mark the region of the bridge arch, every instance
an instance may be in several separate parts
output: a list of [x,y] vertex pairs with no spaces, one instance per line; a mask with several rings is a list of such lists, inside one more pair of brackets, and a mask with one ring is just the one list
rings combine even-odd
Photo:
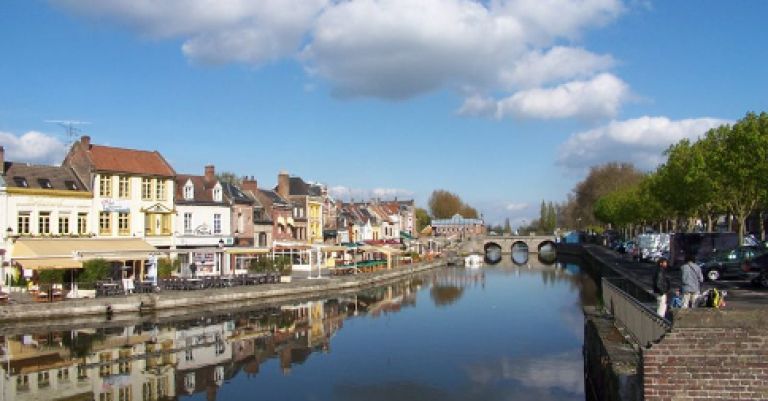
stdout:
[[495,264],[500,262],[502,258],[502,247],[498,243],[492,242],[486,242],[484,246],[483,252],[486,263]]

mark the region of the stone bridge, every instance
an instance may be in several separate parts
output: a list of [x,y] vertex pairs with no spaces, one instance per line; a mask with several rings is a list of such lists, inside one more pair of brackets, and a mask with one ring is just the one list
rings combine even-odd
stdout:
[[556,240],[554,235],[545,236],[535,235],[529,236],[488,236],[481,239],[482,244],[481,249],[477,250],[484,253],[489,249],[487,248],[496,246],[500,248],[502,254],[508,254],[512,253],[513,247],[518,246],[525,245],[530,253],[539,253],[544,246],[550,245],[552,251],[554,251]]

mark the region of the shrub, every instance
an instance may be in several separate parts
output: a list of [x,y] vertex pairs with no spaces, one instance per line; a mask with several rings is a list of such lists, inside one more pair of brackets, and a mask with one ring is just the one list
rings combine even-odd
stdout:
[[39,273],[39,282],[48,284],[50,283],[54,283],[58,284],[63,283],[65,270],[61,269],[50,269],[46,270],[41,270]]
[[109,277],[111,272],[111,264],[107,261],[103,259],[93,259],[95,260],[90,260],[83,263],[83,268],[77,280],[86,283],[94,283],[97,281],[103,280]]
[[157,273],[159,278],[167,278],[172,276],[173,272],[178,271],[181,265],[181,263],[179,259],[162,258],[157,260]]

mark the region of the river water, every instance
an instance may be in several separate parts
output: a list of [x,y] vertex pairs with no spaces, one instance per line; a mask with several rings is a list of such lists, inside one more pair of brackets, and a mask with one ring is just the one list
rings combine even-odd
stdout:
[[213,314],[184,314],[147,318],[125,323],[109,323],[24,332],[22,327],[3,333],[2,400],[368,400],[535,400],[539,401],[584,400],[582,304],[595,304],[595,283],[574,264],[536,262],[515,263],[507,256],[498,264],[478,269],[445,267],[393,284],[343,296]]

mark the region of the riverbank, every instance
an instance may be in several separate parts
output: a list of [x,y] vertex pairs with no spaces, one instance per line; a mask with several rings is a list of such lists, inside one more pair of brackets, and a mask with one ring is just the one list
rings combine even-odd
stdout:
[[444,265],[442,261],[435,261],[426,263],[399,267],[391,270],[319,279],[305,279],[287,283],[200,290],[196,291],[166,291],[149,294],[132,294],[123,296],[87,299],[68,300],[62,302],[7,305],[0,307],[0,321],[5,325],[11,325],[15,322],[26,322],[45,319],[45,325],[56,324],[55,320],[96,316],[101,320],[110,310],[114,319],[119,319],[118,314],[149,314],[167,311],[186,311],[190,309],[228,309],[261,303],[287,301],[331,293],[351,291],[383,284]]

